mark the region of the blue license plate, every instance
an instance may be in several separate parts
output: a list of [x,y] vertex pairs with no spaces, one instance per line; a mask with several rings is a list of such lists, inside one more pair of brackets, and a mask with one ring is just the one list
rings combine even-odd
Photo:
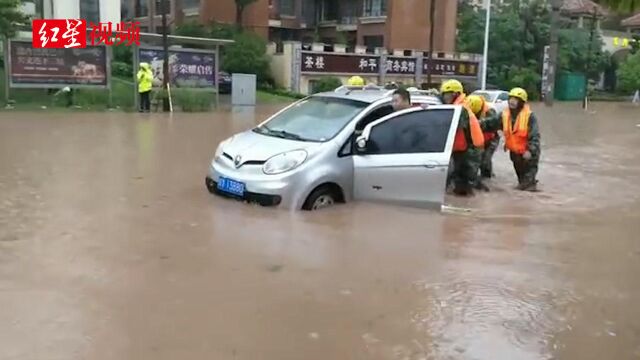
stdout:
[[244,196],[245,188],[245,184],[228,178],[220,177],[218,181],[217,186],[218,190],[231,194],[238,196]]

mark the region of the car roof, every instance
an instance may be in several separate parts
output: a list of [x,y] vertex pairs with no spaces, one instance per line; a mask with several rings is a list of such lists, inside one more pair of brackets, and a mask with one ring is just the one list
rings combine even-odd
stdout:
[[473,92],[476,93],[482,93],[493,94],[504,93],[507,91],[501,90],[477,90]]
[[[395,90],[396,89],[387,89],[373,86],[357,87],[350,87],[342,86],[331,92],[325,92],[312,95],[314,96],[347,99],[368,103],[370,104],[386,98],[390,98]],[[415,89],[408,89],[412,97],[430,100],[434,102],[440,102],[438,98],[428,91],[424,91]]]

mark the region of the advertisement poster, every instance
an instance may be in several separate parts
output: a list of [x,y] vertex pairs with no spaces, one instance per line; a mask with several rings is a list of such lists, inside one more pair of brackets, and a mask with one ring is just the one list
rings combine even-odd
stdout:
[[[215,53],[211,52],[201,52],[196,50],[178,49],[171,49],[169,52],[169,65],[170,83],[172,87],[197,88],[215,88]],[[154,75],[154,86],[162,87],[163,77],[164,51],[160,49],[152,49],[140,48],[138,57],[139,61],[149,63]]]
[[64,49],[33,48],[31,41],[10,41],[9,51],[10,71],[10,87],[50,88],[66,86],[84,86],[107,87],[108,83],[107,51],[105,46],[90,46],[86,48]]

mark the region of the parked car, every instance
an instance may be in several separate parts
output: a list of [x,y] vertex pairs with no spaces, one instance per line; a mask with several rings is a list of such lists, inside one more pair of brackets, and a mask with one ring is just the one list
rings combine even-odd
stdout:
[[483,96],[490,106],[496,110],[499,114],[503,112],[508,106],[509,95],[507,91],[499,90],[478,90],[472,93],[474,94]]
[[359,200],[381,201],[423,207],[440,206],[444,200],[446,181],[454,138],[461,110],[461,106],[441,105],[439,98],[426,95],[421,91],[412,91],[412,103],[421,105],[395,113],[391,107],[392,91],[370,86],[357,89],[342,87],[333,92],[317,94],[298,101],[277,113],[253,129],[235,135],[220,143],[211,162],[206,179],[206,186],[211,193],[266,205],[277,205],[291,209],[315,210],[340,202]]
[[218,83],[219,89],[220,94],[230,94],[232,90],[232,77],[227,72],[221,71],[219,73]]

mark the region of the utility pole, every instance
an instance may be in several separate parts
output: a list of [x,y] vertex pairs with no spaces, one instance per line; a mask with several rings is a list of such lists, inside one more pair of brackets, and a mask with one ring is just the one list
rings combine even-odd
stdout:
[[584,97],[583,102],[583,109],[586,110],[588,109],[589,85],[589,79],[590,67],[592,59],[592,45],[594,41],[598,11],[597,7],[595,7],[592,16],[592,20],[590,30],[590,35],[586,62],[585,71]]
[[486,16],[485,27],[484,42],[483,61],[482,76],[481,89],[486,91],[486,84],[488,69],[488,60],[489,38],[490,26],[491,4],[491,0],[486,0]]
[[558,50],[558,32],[560,20],[560,12],[562,0],[551,0],[551,16],[550,37],[549,60],[548,78],[549,80],[547,93],[545,95],[545,104],[550,107],[553,106],[555,88],[555,84]]
[[427,70],[427,83],[430,88],[432,82],[433,60],[434,45],[435,15],[435,6],[436,0],[430,0],[430,5],[429,18],[430,23],[429,44],[428,69]]
[[163,41],[163,50],[164,54],[163,65],[163,111],[168,112],[170,111],[170,106],[168,94],[169,72],[169,50],[168,31],[167,16],[168,4],[169,0],[162,0],[161,3],[162,11]]

